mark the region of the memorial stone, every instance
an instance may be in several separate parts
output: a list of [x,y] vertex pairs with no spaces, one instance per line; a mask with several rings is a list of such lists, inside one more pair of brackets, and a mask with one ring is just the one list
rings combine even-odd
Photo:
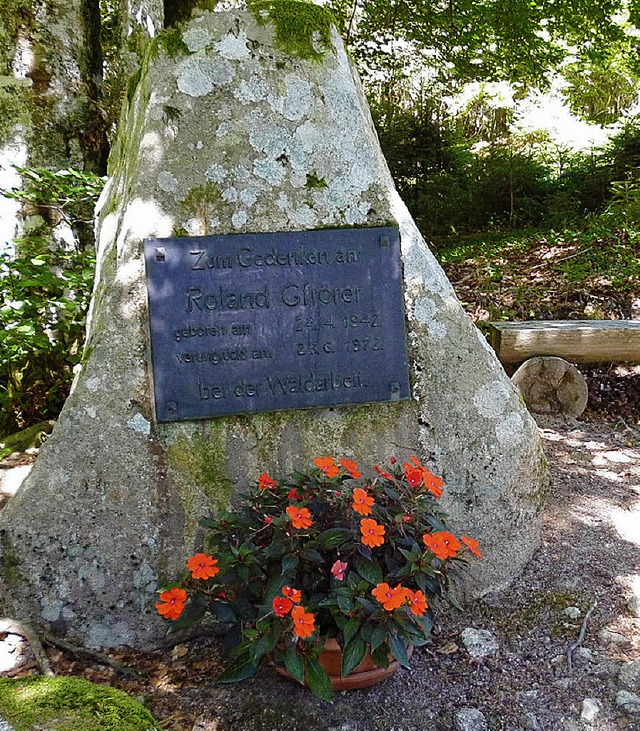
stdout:
[[[327,10],[300,2],[299,22],[286,26],[275,2],[245,8],[239,3],[218,3],[215,11],[195,10],[193,18],[153,40],[131,94],[110,159],[110,177],[99,204],[97,274],[82,369],[58,422],[26,482],[0,516],[0,601],[4,614],[47,624],[51,631],[94,646],[150,646],[166,631],[154,608],[155,590],[178,573],[199,541],[199,518],[219,509],[266,470],[273,475],[308,466],[316,456],[353,457],[365,466],[415,454],[447,483],[444,505],[456,525],[479,539],[485,559],[475,562],[461,593],[470,598],[505,585],[521,570],[538,543],[545,470],[537,428],[492,352],[465,313],[394,188],[358,80]],[[252,385],[239,367],[247,332],[229,336],[229,327],[263,323],[282,327],[256,347],[287,355],[270,372],[267,353]],[[210,360],[196,400],[250,406],[178,413],[189,381],[172,383],[173,373],[194,371],[199,357]],[[278,381],[291,384],[308,372],[319,402],[296,401],[294,392],[258,404],[250,391]],[[210,285],[155,275],[165,248],[165,265],[176,250],[206,270]],[[224,279],[227,255],[240,266],[245,261],[259,278],[236,300],[226,297],[241,280]],[[348,403],[338,395],[375,377],[387,377],[388,400],[359,396]],[[293,237],[301,236],[319,261],[342,250],[345,267],[314,264],[304,253],[296,273]],[[383,317],[385,357],[360,359],[353,342],[373,347],[374,316]],[[183,287],[171,311],[154,310],[162,284]],[[397,289],[386,311],[374,307],[390,284]],[[188,309],[215,314],[189,326]],[[310,318],[296,320],[295,309],[306,297]],[[387,234],[367,241],[361,229],[384,229]],[[316,383],[333,383],[332,371],[340,386],[327,394]],[[348,262],[351,250],[366,252],[370,259]],[[342,348],[338,356],[323,352],[325,343]],[[257,313],[269,298],[269,318]],[[252,314],[245,322],[231,305]],[[277,235],[266,248],[260,235]],[[391,237],[388,254],[381,238]],[[337,271],[352,272],[342,281]]]

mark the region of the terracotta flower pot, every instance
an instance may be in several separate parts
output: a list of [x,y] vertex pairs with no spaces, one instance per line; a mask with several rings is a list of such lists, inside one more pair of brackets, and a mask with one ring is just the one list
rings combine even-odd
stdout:
[[[396,672],[400,664],[390,656],[390,661],[387,668],[378,667],[372,660],[369,650],[360,664],[348,675],[344,678],[341,677],[341,671],[342,649],[334,638],[329,638],[326,642],[325,646],[319,657],[319,662],[329,675],[333,690],[344,690],[364,688],[381,682],[387,679]],[[275,670],[283,676],[297,683],[284,667],[275,666]],[[409,658],[413,651],[413,647],[408,647]]]

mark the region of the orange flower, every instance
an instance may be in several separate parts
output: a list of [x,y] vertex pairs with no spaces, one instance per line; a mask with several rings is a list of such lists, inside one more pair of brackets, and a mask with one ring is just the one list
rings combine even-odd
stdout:
[[411,461],[421,472],[424,485],[436,498],[440,498],[443,494],[442,487],[444,485],[444,481],[439,477],[434,475],[426,468],[422,466],[416,456],[411,456]]
[[385,582],[381,582],[372,591],[373,596],[382,604],[385,610],[392,611],[398,608],[404,604],[406,596],[406,590],[403,586],[399,584],[393,589]]
[[360,523],[360,528],[362,535],[361,539],[362,543],[372,548],[384,544],[384,539],[385,529],[383,525],[379,525],[374,519],[362,519]]
[[355,488],[353,491],[353,501],[352,506],[353,510],[362,515],[372,515],[372,510],[371,506],[374,505],[374,499],[368,495],[366,491],[360,488]]
[[298,605],[293,608],[291,614],[293,621],[293,626],[294,632],[298,637],[305,638],[313,634],[315,628],[314,624],[315,620],[313,613],[305,611],[303,607]]
[[183,611],[187,595],[186,591],[177,587],[172,588],[172,589],[162,592],[159,597],[162,603],[156,603],[156,609],[164,618],[174,620],[178,618]]
[[308,528],[314,523],[311,519],[310,513],[307,508],[300,508],[296,506],[290,506],[286,508],[286,512],[289,516],[295,529],[303,529]]
[[463,535],[460,540],[468,547],[471,552],[479,558],[482,558],[482,554],[478,547],[478,540]]
[[382,476],[389,480],[393,481],[394,477],[388,473],[382,470],[378,465],[374,465],[374,469]]
[[422,470],[411,465],[411,464],[404,462],[403,466],[405,469],[405,474],[407,481],[412,487],[416,488],[422,484],[423,478]]
[[406,598],[411,611],[414,615],[421,616],[424,614],[428,606],[425,596],[421,590],[414,592],[408,589],[406,591]]
[[274,610],[277,617],[284,617],[288,615],[292,608],[293,604],[291,600],[285,597],[281,597],[277,596],[279,597],[274,598],[272,604]]
[[340,471],[332,458],[328,456],[314,459],[314,464],[321,469],[326,476],[330,478],[334,477],[338,475]]
[[453,534],[447,531],[441,531],[431,534],[423,534],[423,541],[428,548],[439,558],[443,560],[450,557],[454,557],[462,545]]
[[361,477],[362,473],[357,469],[357,462],[351,459],[347,459],[341,458],[340,463],[344,469],[348,472],[353,479],[357,479]]
[[270,477],[265,471],[259,478],[259,486],[258,484],[260,490],[267,490],[277,486],[277,482]]
[[215,576],[220,570],[216,565],[219,561],[204,553],[198,553],[188,559],[187,563],[187,567],[192,573],[192,577],[196,579],[207,579]]
[[442,486],[444,485],[444,481],[439,477],[432,474],[432,473],[425,469],[423,472],[423,479],[425,487],[437,498],[441,497],[443,493]]
[[301,591],[293,588],[289,586],[284,586],[282,590],[283,594],[290,599],[293,603],[298,604],[301,602],[302,596]]

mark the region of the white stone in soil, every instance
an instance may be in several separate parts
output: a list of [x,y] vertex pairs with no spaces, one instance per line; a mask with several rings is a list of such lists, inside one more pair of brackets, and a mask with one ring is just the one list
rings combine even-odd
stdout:
[[565,615],[572,619],[576,619],[581,615],[581,611],[578,607],[570,606],[572,607],[567,607],[564,611]]
[[607,644],[611,644],[619,646],[623,646],[628,644],[628,639],[623,635],[607,628],[603,628],[598,634],[598,638],[602,643]]
[[0,731],[14,731],[13,727],[6,721],[1,717],[0,718]]
[[632,715],[640,714],[640,696],[634,693],[628,691],[622,690],[616,694],[616,705],[622,710]]
[[456,731],[485,731],[489,728],[487,722],[484,716],[478,709],[472,708],[463,708],[455,711],[454,720]]
[[585,698],[582,703],[581,716],[581,720],[582,720],[590,724],[594,722],[602,710],[602,704],[600,700],[595,698]]
[[635,691],[640,692],[640,661],[631,661],[623,664],[620,670],[618,678],[619,684],[631,691]]
[[531,712],[526,712],[522,718],[521,724],[523,729],[527,731],[542,731],[542,728],[538,719],[536,715]]
[[640,618],[640,593],[635,593],[628,599],[627,606],[630,613],[635,617]]
[[496,639],[489,630],[470,628],[466,628],[461,634],[461,639],[467,651],[472,658],[483,658],[495,654],[499,647]]

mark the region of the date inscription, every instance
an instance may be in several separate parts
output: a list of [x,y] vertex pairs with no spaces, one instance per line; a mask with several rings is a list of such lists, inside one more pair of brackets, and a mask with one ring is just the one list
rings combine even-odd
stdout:
[[152,367],[157,421],[175,421],[264,411],[308,408],[409,399],[409,389],[398,229],[390,228],[343,229],[287,233],[151,239],[144,242],[150,318]]

